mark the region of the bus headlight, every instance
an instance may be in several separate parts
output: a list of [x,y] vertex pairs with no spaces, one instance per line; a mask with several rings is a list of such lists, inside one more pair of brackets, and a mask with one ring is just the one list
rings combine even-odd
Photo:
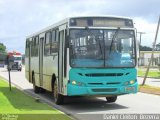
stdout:
[[85,85],[81,82],[77,82],[74,80],[71,82],[73,86],[74,85],[82,86]]
[[130,84],[134,84],[136,82],[134,80],[130,80]]
[[74,85],[76,85],[76,81],[73,80],[72,83]]
[[125,85],[128,86],[126,85],[131,85],[135,83],[135,80],[129,80],[131,81],[127,81],[123,84]]

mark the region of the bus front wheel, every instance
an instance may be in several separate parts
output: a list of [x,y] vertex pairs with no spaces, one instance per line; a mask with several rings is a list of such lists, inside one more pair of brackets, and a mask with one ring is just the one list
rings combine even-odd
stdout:
[[54,100],[57,105],[60,105],[64,103],[64,96],[58,93],[58,89],[57,85],[58,87],[56,80],[55,80],[53,88]]
[[107,102],[110,103],[115,102],[117,100],[117,96],[113,96],[111,97],[106,97]]

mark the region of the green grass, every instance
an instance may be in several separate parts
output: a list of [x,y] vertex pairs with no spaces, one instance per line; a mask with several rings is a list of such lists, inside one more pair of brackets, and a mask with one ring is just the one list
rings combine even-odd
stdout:
[[[148,74],[148,77],[155,78],[160,78],[160,71],[156,70],[150,70]],[[138,69],[138,76],[143,76],[141,77],[145,76],[146,70],[147,69]]]
[[14,87],[12,87],[12,91],[9,91],[8,85],[9,84],[1,79],[3,78],[0,78],[0,120],[1,120],[3,114],[18,114],[19,118],[22,118],[17,120],[52,120],[54,117],[54,120],[70,120],[71,118],[56,109],[55,109],[44,103],[40,102],[36,102],[36,100],[30,96],[29,96],[25,94],[21,91]]
[[140,88],[153,89],[157,91],[160,91],[160,87],[151,86],[147,85],[139,85],[139,90]]
[[142,92],[151,94],[160,95],[160,87],[156,87],[147,85],[139,85],[139,91]]

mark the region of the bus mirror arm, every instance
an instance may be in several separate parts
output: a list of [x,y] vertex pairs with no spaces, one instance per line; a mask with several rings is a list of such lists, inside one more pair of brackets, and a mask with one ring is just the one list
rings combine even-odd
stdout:
[[69,36],[67,34],[66,39],[66,44],[65,42],[67,49],[69,46]]

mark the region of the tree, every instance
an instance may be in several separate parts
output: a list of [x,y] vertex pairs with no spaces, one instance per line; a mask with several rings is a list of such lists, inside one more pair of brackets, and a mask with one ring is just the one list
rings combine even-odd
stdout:
[[2,43],[0,43],[0,53],[7,53],[6,48],[6,46]]
[[152,48],[145,46],[140,45],[140,49],[139,47],[140,51],[152,51]]
[[156,51],[160,51],[160,44],[159,42],[156,46]]

